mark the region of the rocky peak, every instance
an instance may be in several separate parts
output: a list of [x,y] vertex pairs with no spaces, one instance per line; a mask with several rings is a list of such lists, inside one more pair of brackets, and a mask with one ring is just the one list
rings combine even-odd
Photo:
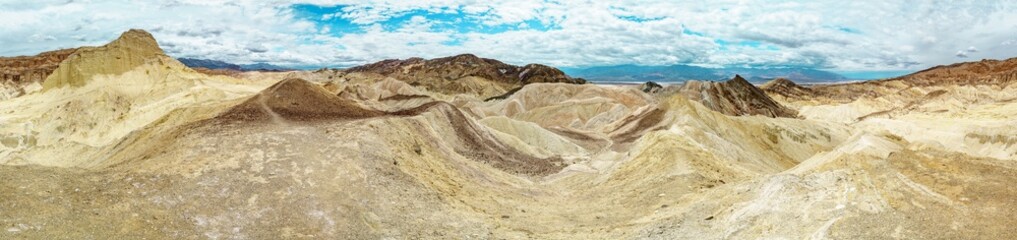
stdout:
[[79,49],[65,60],[61,62],[59,66],[52,74],[48,76],[43,84],[44,89],[50,89],[65,86],[77,86],[84,85],[92,76],[106,74],[121,74],[145,63],[149,60],[165,55],[152,35],[143,30],[131,29],[112,42],[100,47],[84,47]]
[[752,85],[752,84],[742,77],[740,75],[736,74],[735,77],[728,81],[729,82],[730,82],[733,84],[740,84],[744,85],[745,84]]
[[121,34],[116,40],[104,46],[106,47],[115,48],[127,48],[138,51],[141,53],[150,53],[164,54],[163,50],[159,46],[155,38],[149,32],[139,29],[131,29]]
[[325,119],[353,119],[380,116],[381,112],[367,109],[351,100],[339,97],[320,86],[303,79],[295,78],[290,78],[283,80],[264,90],[241,104],[234,107],[217,117],[219,120],[246,121],[252,120],[261,121],[270,120],[278,122],[287,121],[307,121]]
[[797,117],[797,112],[778,103],[771,98],[763,91],[750,83],[743,78],[737,75],[730,80],[723,82],[701,81],[688,81],[678,90],[678,94],[685,96],[691,100],[696,101],[713,110],[729,115],[737,116],[748,115],[762,115],[770,117]]
[[471,54],[462,54],[454,56],[445,59],[448,60],[446,61],[458,63],[473,64],[485,63],[487,62],[483,59],[475,55]]

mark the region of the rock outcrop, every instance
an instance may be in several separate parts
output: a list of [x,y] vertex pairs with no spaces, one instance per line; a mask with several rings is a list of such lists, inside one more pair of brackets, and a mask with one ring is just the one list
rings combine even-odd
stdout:
[[40,53],[34,56],[0,57],[0,100],[21,96],[26,93],[33,84],[41,84],[59,65],[62,62],[79,49],[65,49]]
[[652,81],[647,82],[640,85],[640,89],[645,93],[656,93],[662,90],[663,86],[657,83]]
[[751,115],[761,115],[769,117],[778,117],[793,118],[797,116],[797,112],[784,106],[770,98],[766,93],[750,83],[740,76],[736,75],[733,79],[723,82],[699,81],[688,81],[681,87],[677,91],[677,93],[702,104],[711,109],[725,114],[734,116]]
[[93,76],[107,74],[120,74],[135,68],[154,58],[165,55],[151,34],[143,30],[131,29],[112,42],[101,47],[86,47],[80,48],[60,63],[58,68],[50,75],[46,79],[43,83],[44,90],[65,86],[81,86]]
[[84,47],[44,52],[34,56],[25,56],[0,58],[0,100],[21,96],[32,90],[42,90],[69,85],[74,86],[80,86],[94,75],[111,74],[121,74],[137,67],[158,56],[165,56],[155,39],[147,32],[137,29],[133,29],[124,33],[116,40],[106,45],[98,47]]

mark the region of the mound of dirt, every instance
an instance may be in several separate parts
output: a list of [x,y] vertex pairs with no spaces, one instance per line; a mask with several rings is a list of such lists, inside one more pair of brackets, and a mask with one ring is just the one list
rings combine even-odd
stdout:
[[329,119],[355,119],[382,116],[382,112],[366,109],[352,100],[341,98],[335,95],[318,85],[302,79],[291,78],[283,80],[247,100],[241,104],[230,109],[218,117],[219,119],[238,120],[286,120],[303,121]]
[[686,82],[682,87],[678,89],[678,94],[686,97],[691,100],[699,102],[711,109],[725,114],[734,116],[751,115],[761,115],[769,117],[776,117],[793,118],[797,116],[797,112],[782,105],[772,99],[764,92],[750,83],[740,76],[736,75],[733,79],[725,82],[693,81]]

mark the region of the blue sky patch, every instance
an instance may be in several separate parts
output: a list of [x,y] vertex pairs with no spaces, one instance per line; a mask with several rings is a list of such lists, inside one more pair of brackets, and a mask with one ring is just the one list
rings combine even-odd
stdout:
[[701,32],[694,31],[690,29],[683,24],[682,26],[681,24],[682,30],[682,34],[687,35],[689,35],[703,37],[705,36],[705,34]]
[[624,20],[634,22],[640,23],[652,21],[657,21],[665,19],[664,17],[650,18],[643,18],[632,16],[615,16],[617,17]]
[[860,30],[848,27],[840,26],[838,27],[836,27],[836,29],[842,32],[856,34],[861,34],[862,32]]
[[[545,23],[535,19],[526,20],[520,23],[492,25],[484,24],[483,19],[488,13],[470,15],[457,10],[436,12],[427,10],[416,10],[401,12],[387,19],[368,24],[359,24],[342,17],[345,9],[351,6],[343,5],[326,7],[304,4],[299,4],[291,6],[298,18],[314,22],[319,28],[329,27],[331,34],[338,36],[349,34],[365,33],[369,28],[375,25],[379,26],[385,31],[395,31],[411,23],[414,18],[422,17],[431,25],[428,31],[439,32],[474,33],[492,34],[510,31],[525,30],[547,31],[561,28],[552,23]],[[456,39],[451,41],[446,41],[447,45],[460,45],[462,39]],[[334,17],[325,17],[333,14]]]

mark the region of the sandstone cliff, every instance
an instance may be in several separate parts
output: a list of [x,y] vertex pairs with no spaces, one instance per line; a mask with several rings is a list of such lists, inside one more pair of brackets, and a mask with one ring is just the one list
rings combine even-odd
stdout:
[[120,74],[135,68],[156,57],[165,55],[151,34],[142,30],[132,29],[122,34],[119,38],[108,44],[98,47],[87,47],[79,49],[67,57],[51,75],[47,77],[43,84],[44,90],[65,86],[81,86],[93,76],[105,74]]

